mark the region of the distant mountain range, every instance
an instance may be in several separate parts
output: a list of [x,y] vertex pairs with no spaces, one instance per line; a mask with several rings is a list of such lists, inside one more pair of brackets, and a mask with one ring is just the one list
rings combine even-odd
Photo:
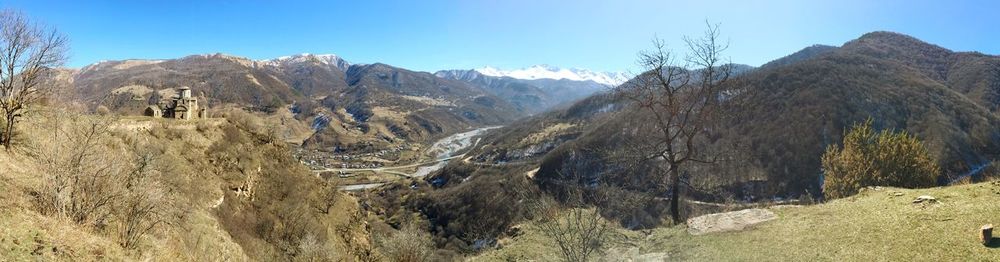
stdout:
[[605,91],[627,80],[628,76],[624,73],[596,72],[584,69],[567,69],[544,65],[537,65],[515,70],[503,70],[488,66],[483,68],[467,70],[444,70],[434,73],[439,77],[464,81],[478,86],[498,96],[505,98],[520,109],[530,113],[539,113],[561,105],[567,106],[571,103],[598,92]]
[[629,76],[621,72],[594,72],[586,69],[570,68],[569,69],[556,67],[542,64],[544,65],[536,65],[520,69],[512,70],[504,70],[488,66],[482,68],[474,69],[475,71],[487,76],[502,77],[509,77],[517,79],[532,80],[544,79],[582,81],[592,81],[602,85],[615,86],[628,80]]
[[[163,88],[168,88],[172,85],[181,85],[185,80],[197,91],[201,85],[212,85],[226,89],[239,88],[256,91],[231,94],[209,92],[204,93],[225,103],[234,102],[270,103],[276,98],[284,102],[301,101],[279,90],[290,89],[299,94],[312,97],[329,95],[335,90],[343,90],[348,87],[346,74],[352,66],[364,66],[360,64],[353,64],[335,54],[312,54],[306,53],[261,60],[252,60],[247,58],[218,53],[214,54],[194,55],[178,59],[101,61],[76,70],[64,70],[63,74],[71,74],[83,81],[76,84],[78,93],[88,97],[90,101],[107,94],[97,91],[113,86],[123,87],[135,83],[157,83]],[[520,110],[530,114],[538,113],[558,105],[564,105],[600,91],[606,90],[628,78],[624,73],[595,72],[584,69],[566,69],[544,65],[538,65],[516,70],[502,70],[492,67],[468,70],[443,70],[434,74],[439,77],[462,81],[506,99]],[[242,67],[250,77],[230,77],[226,79],[209,76],[235,69],[232,65]],[[288,86],[265,90],[255,87],[262,84],[267,85],[266,80],[277,80]],[[261,97],[243,97],[233,100],[233,96],[245,96],[255,94]],[[261,80],[260,73],[270,75],[269,79]],[[243,79],[250,82],[243,85]]]
[[520,109],[530,113],[539,113],[557,106],[571,103],[600,91],[608,90],[611,86],[602,84],[589,80],[553,79],[549,78],[523,79],[505,76],[493,76],[484,74],[477,70],[445,70],[434,73],[439,77],[467,82],[508,100]]
[[597,73],[582,69],[564,69],[543,65],[508,71],[488,67],[480,69],[439,71],[433,74],[408,70],[384,64],[353,64],[336,55],[307,53],[262,60],[217,53],[196,55],[175,59],[102,61],[79,69],[60,69],[53,79],[72,88],[74,97],[91,109],[101,104],[114,111],[129,115],[138,115],[156,92],[161,97],[171,96],[176,87],[190,86],[196,96],[205,97],[204,103],[212,107],[237,107],[267,111],[289,108],[293,110],[296,118],[313,126],[317,131],[303,143],[309,147],[329,150],[372,149],[401,141],[417,142],[477,126],[504,124],[525,116],[537,114],[562,106],[566,106],[596,93],[605,91],[626,79],[622,73]]
[[478,86],[462,81],[441,78],[429,73],[412,71],[383,64],[352,64],[335,55],[321,55],[303,54],[266,60],[255,60],[224,54],[191,55],[179,59],[103,61],[78,69],[59,69],[52,79],[70,87],[75,98],[89,108],[103,106],[125,115],[138,115],[158,92],[162,98],[172,96],[179,86],[190,86],[195,96],[204,97],[202,101],[213,108],[235,107],[268,112],[291,112],[298,121],[314,123],[315,133],[303,142],[306,147],[327,150],[375,150],[399,143],[420,142],[475,127],[508,123],[527,114],[507,101]]

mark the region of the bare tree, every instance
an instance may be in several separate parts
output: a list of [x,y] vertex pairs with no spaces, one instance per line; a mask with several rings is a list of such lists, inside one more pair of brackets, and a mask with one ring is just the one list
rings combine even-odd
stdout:
[[8,151],[11,147],[11,142],[18,119],[23,116],[28,107],[45,97],[52,85],[45,85],[42,77],[46,70],[63,65],[68,49],[68,39],[56,31],[39,25],[30,21],[26,16],[19,12],[11,10],[2,10],[0,14],[0,109],[4,116],[4,129],[0,131],[0,141]]
[[327,247],[324,242],[319,240],[313,233],[308,233],[299,241],[298,248],[298,252],[292,261],[337,261],[337,255],[332,248]]
[[79,224],[103,225],[112,214],[112,207],[120,196],[118,174],[125,172],[127,167],[123,166],[127,161],[121,158],[121,154],[105,146],[112,143],[107,135],[110,126],[115,120],[109,117],[87,117],[69,114],[60,114],[50,120],[57,123],[50,127],[53,132],[52,136],[41,143],[37,153],[45,171],[43,178],[46,186],[39,198],[43,212],[67,217]]
[[157,155],[147,149],[148,144],[140,143],[138,138],[133,140],[125,154],[131,153],[128,169],[121,173],[123,179],[118,179],[121,184],[122,193],[120,201],[116,201],[115,214],[117,218],[119,242],[121,246],[128,249],[136,247],[141,237],[152,231],[158,225],[164,222],[164,206],[166,202],[166,193],[161,189],[162,185],[154,178],[159,172],[156,168]]
[[560,204],[550,197],[531,198],[526,204],[529,211],[538,218],[537,225],[542,234],[551,239],[557,246],[564,261],[577,262],[589,261],[591,257],[599,253],[605,246],[612,233],[613,226],[602,217],[596,208],[592,207],[586,203],[597,203],[605,201],[602,194],[589,194],[579,187],[572,185],[561,186],[564,201]]
[[337,203],[340,199],[339,182],[334,178],[323,180],[321,189],[319,193],[320,195],[320,202],[313,206],[319,213],[325,214],[329,214],[332,208],[337,205]]
[[661,39],[653,39],[653,50],[641,52],[638,56],[638,63],[644,71],[630,81],[615,88],[614,93],[633,102],[636,117],[629,127],[634,139],[628,143],[636,148],[640,162],[650,163],[663,173],[670,198],[670,214],[675,223],[681,221],[680,210],[681,168],[690,163],[715,163],[715,157],[706,152],[699,142],[708,135],[719,114],[719,101],[723,96],[722,87],[732,76],[732,65],[723,61],[721,54],[728,44],[720,43],[718,25],[709,25],[702,38],[684,38],[690,54],[680,64]]

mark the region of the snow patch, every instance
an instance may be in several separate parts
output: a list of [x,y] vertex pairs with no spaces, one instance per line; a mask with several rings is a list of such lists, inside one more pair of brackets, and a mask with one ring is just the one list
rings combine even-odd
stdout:
[[542,64],[515,70],[504,70],[494,67],[488,66],[474,70],[484,75],[499,77],[509,77],[519,79],[533,80],[540,79],[554,79],[558,80],[563,79],[577,81],[593,81],[602,84],[615,86],[628,80],[627,74],[620,72],[596,72],[585,69],[573,68],[561,68]]
[[339,68],[345,72],[351,64],[337,55],[331,54],[318,54],[303,53],[289,56],[283,56],[272,59],[255,61],[266,66],[277,66],[313,62],[317,62],[321,64],[334,66]]

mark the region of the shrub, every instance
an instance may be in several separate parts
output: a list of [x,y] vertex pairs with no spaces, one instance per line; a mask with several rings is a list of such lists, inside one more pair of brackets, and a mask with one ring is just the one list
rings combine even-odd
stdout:
[[393,233],[376,237],[376,242],[382,255],[386,257],[389,261],[410,262],[428,261],[431,254],[434,249],[434,245],[430,234],[413,224],[410,224]]
[[95,111],[98,115],[102,115],[102,116],[110,114],[110,109],[107,107],[103,105],[100,105],[96,107]]
[[912,188],[934,186],[940,169],[931,157],[923,144],[915,137],[905,132],[895,132],[887,130],[875,132],[871,125],[873,121],[870,119],[863,123],[855,124],[845,135],[842,148],[832,145],[828,147],[821,160],[825,178],[823,185],[824,195],[829,199],[849,196],[857,193],[860,188],[870,186],[890,186]]
[[104,116],[85,116],[70,114],[59,114],[52,118],[59,119],[46,127],[53,132],[41,138],[35,152],[41,165],[43,185],[36,195],[36,203],[41,213],[66,218],[77,224],[91,226],[100,231],[111,224],[121,246],[127,249],[136,248],[142,238],[164,222],[164,207],[168,202],[168,197],[162,189],[158,177],[161,173],[157,155],[152,147],[137,137],[126,136],[121,139],[112,135],[111,125],[118,119]]
[[553,211],[542,217],[537,223],[538,229],[558,247],[562,259],[569,262],[588,261],[607,247],[612,231],[610,223],[604,220],[596,209],[586,209],[582,207],[556,207]]

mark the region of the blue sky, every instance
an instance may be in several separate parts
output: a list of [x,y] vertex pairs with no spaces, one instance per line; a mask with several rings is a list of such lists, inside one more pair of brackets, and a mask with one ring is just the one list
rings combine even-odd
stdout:
[[723,36],[731,42],[727,54],[734,62],[758,65],[813,44],[839,45],[870,31],[885,30],[900,32],[955,50],[1000,54],[1000,2],[996,1],[850,0],[828,1],[671,1],[664,0],[572,1],[522,0],[388,1],[68,1],[13,0],[0,3],[0,7],[19,9],[34,19],[56,27],[71,38],[71,59],[67,66],[78,67],[99,61],[135,58],[175,58],[187,55],[218,52],[261,59],[300,53],[334,53],[353,63],[385,63],[420,71],[475,68],[487,65],[510,69],[539,64],[607,71],[633,70],[636,51],[648,48],[651,37],[660,36],[674,49],[682,49],[681,36],[700,34],[706,20],[721,24]]

